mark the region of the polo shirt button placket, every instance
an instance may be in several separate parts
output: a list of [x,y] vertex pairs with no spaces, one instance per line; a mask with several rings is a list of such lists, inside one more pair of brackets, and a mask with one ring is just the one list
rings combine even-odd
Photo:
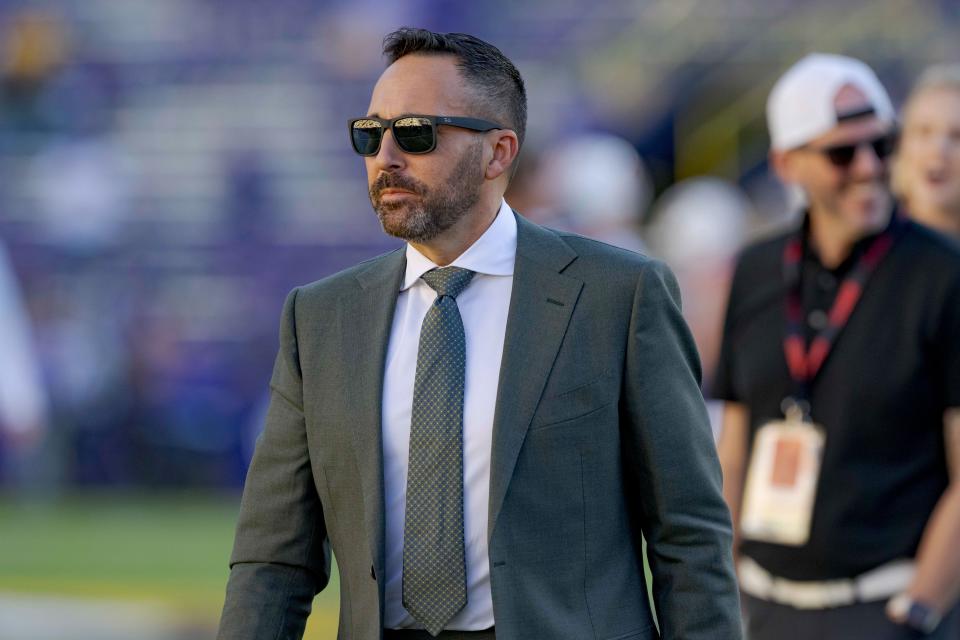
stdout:
[[821,272],[817,277],[816,281],[821,290],[826,291],[830,291],[834,290],[837,284],[836,277],[827,272]]
[[825,328],[828,323],[828,317],[827,313],[821,310],[812,310],[807,317],[807,322],[812,329],[819,331]]

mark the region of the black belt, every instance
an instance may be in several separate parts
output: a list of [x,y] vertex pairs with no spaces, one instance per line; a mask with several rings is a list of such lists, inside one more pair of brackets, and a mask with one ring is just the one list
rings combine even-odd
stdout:
[[488,629],[477,631],[469,631],[449,630],[443,631],[437,636],[430,635],[426,630],[406,629],[384,629],[384,640],[495,640],[494,627]]

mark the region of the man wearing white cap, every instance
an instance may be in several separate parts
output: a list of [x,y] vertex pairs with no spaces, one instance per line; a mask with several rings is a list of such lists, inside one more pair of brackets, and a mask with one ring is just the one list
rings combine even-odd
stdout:
[[841,56],[813,54],[793,65],[774,86],[767,105],[772,167],[782,182],[803,192],[808,206],[798,228],[748,248],[740,257],[730,295],[714,394],[726,402],[719,446],[725,479],[724,492],[738,525],[739,571],[751,640],[956,638],[960,628],[960,448],[960,252],[946,240],[897,215],[888,186],[888,160],[895,143],[895,112],[877,76],[862,62]]

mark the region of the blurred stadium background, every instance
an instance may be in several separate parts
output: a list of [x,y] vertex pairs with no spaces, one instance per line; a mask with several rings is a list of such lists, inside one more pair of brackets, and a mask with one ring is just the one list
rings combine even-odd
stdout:
[[[784,220],[791,200],[767,175],[763,102],[775,76],[803,53],[816,50],[853,54],[873,65],[898,100],[928,63],[960,60],[960,6],[951,0],[590,0],[461,3],[448,0],[272,0],[0,0],[0,423],[0,640],[145,638],[171,640],[211,637],[217,624],[242,479],[263,416],[281,303],[289,289],[397,245],[382,235],[367,200],[362,162],[349,151],[344,122],[365,111],[370,88],[383,67],[378,47],[384,34],[401,25],[473,33],[498,45],[524,73],[531,103],[528,142],[508,201],[531,218],[658,254],[669,261],[681,278],[687,312],[708,372],[715,352],[731,256],[746,239]],[[337,599],[335,584],[318,598],[308,638],[335,638]]]

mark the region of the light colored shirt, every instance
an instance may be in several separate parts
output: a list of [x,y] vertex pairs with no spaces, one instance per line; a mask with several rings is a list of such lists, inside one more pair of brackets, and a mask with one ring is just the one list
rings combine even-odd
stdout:
[[[517,242],[517,224],[511,209],[504,200],[494,221],[481,237],[450,265],[475,271],[476,275],[456,300],[462,318],[466,342],[466,362],[463,422],[464,500],[464,518],[467,594],[467,604],[447,625],[446,629],[479,630],[494,626],[487,541],[488,509],[492,431],[507,318],[512,288]],[[408,244],[406,250],[406,272],[398,298],[390,336],[385,373],[382,410],[386,527],[385,628],[422,628],[402,605],[403,540],[411,415],[421,324],[437,293],[419,277],[438,266]]]
[[0,432],[5,430],[15,435],[24,435],[32,431],[41,430],[45,427],[48,405],[47,393],[43,385],[40,364],[33,349],[30,322],[12,267],[8,261],[4,248],[0,245],[0,354],[3,364],[0,368]]

